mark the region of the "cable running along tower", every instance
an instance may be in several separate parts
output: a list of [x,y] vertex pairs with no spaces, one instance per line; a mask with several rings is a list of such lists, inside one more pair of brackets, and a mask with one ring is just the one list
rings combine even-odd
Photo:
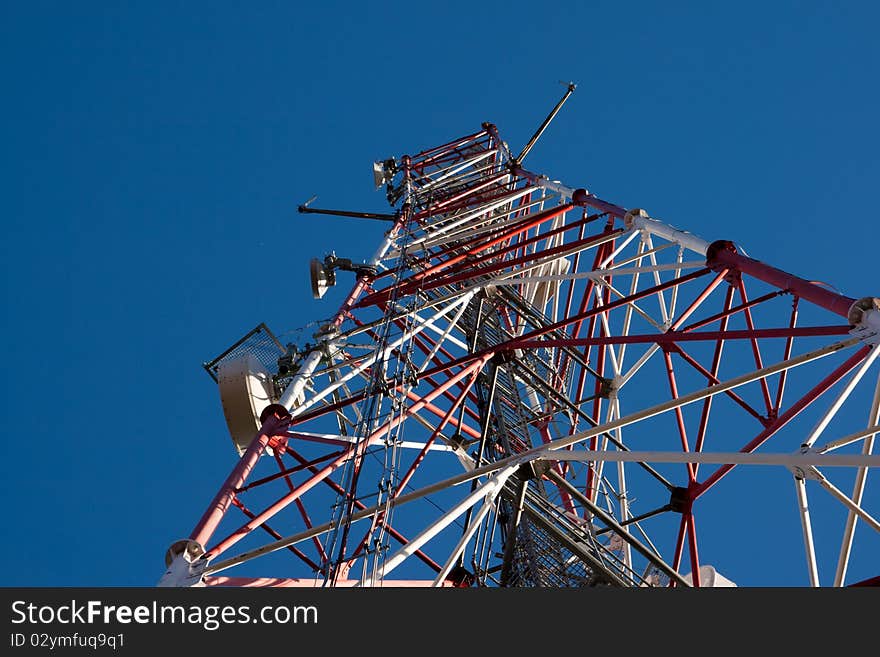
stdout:
[[[384,221],[380,245],[363,264],[333,255],[311,261],[312,292],[319,298],[335,285],[354,281],[338,310],[303,344],[284,344],[262,323],[205,366],[217,385],[238,460],[188,537],[168,550],[162,586],[713,586],[749,583],[750,572],[797,560],[804,585],[877,584],[876,558],[865,572],[865,555],[880,552],[880,494],[870,492],[868,473],[880,463],[872,452],[880,407],[877,366],[880,302],[865,289],[852,298],[749,257],[729,240],[707,241],[658,220],[642,209],[627,209],[524,168],[524,158],[573,89],[572,85],[521,153],[513,154],[492,125],[434,148],[375,163],[373,176],[393,208],[388,214],[332,211],[300,206],[300,210]],[[727,561],[715,559],[724,544]]]

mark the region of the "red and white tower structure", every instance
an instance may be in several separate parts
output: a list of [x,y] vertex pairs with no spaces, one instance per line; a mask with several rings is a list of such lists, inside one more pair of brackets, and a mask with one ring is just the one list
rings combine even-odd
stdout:
[[[331,256],[311,262],[313,292],[319,298],[331,285],[354,281],[338,310],[300,344],[283,344],[262,324],[205,367],[216,380],[237,458],[190,535],[170,547],[161,586],[717,586],[743,582],[743,572],[771,572],[777,563],[803,563],[803,585],[877,583],[878,569],[854,571],[855,558],[880,547],[880,494],[870,492],[869,470],[880,465],[872,451],[880,407],[877,355],[880,351],[880,302],[864,289],[851,297],[749,257],[723,235],[707,240],[656,219],[645,210],[619,207],[582,186],[569,186],[524,168],[524,157],[539,134],[516,156],[488,122],[477,131],[436,147],[374,164],[375,179],[392,206],[388,215],[303,209],[386,221],[378,247],[366,261]],[[772,531],[783,514],[801,527],[795,553]],[[719,543],[736,544],[717,561]]]

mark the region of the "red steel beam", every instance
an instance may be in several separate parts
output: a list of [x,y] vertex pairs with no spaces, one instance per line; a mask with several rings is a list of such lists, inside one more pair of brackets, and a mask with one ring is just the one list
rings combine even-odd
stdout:
[[[312,460],[305,464],[286,469],[278,473],[264,477],[249,484],[236,489],[236,493],[243,492],[278,479],[286,475],[293,474],[302,470],[309,466],[312,466],[338,456],[343,452],[339,451],[323,455]],[[287,448],[283,446],[278,449],[283,451]]]
[[[704,443],[714,396],[709,396],[704,400],[702,408],[698,431],[695,443],[695,451],[701,452]],[[710,384],[714,378],[716,380],[719,372],[724,340],[718,339],[713,354],[711,370],[706,373]],[[733,299],[734,291],[732,287],[728,287],[725,296],[723,307],[721,322],[719,327],[721,331],[726,331],[729,321],[729,314],[725,314],[730,311]],[[699,464],[695,464],[694,472],[696,477],[699,472]],[[684,353],[679,346],[679,352],[683,357]]]
[[409,157],[413,164],[413,168],[424,167],[430,165],[442,156],[439,154],[448,155],[452,152],[461,155],[457,149],[461,146],[469,142],[477,142],[481,137],[491,135],[485,128],[478,132],[452,140],[444,144],[422,151]]
[[[295,487],[291,478],[285,471],[285,465],[277,449],[273,455],[281,473],[284,474],[284,479],[288,486],[288,489],[292,491]],[[294,501],[298,509],[307,529],[312,529],[313,525],[308,513],[300,499],[298,499]],[[312,540],[323,562],[327,560],[327,555],[316,535]],[[275,537],[280,540],[281,536]],[[319,570],[316,566],[315,571]]]
[[[316,572],[321,568],[316,563],[310,559],[300,550],[295,546],[291,545],[286,548],[298,557]],[[243,512],[243,514],[249,518],[253,518],[254,515],[241,501],[236,499],[232,503]],[[270,527],[268,524],[264,523],[261,527],[264,531],[277,540],[283,539],[282,535]]]
[[673,344],[679,342],[767,338],[812,337],[841,335],[850,332],[850,325],[783,328],[682,333],[680,332],[669,332],[660,334],[575,338],[556,338],[541,340],[525,338],[512,340],[497,346],[507,349],[576,346],[597,346],[639,343]]
[[[428,566],[438,573],[441,569],[440,565],[435,562],[422,551],[420,550],[413,553]],[[388,524],[383,522],[384,527],[395,540],[404,545],[410,541],[405,536]],[[324,483],[338,494],[344,494],[345,489],[331,479],[325,479]],[[293,449],[287,448],[286,452],[293,458],[302,463],[306,462],[305,458]],[[359,510],[367,509],[366,505],[358,500],[354,501]],[[313,467],[309,467],[310,471],[316,473],[317,469]]]
[[[772,403],[768,384],[766,378],[761,378],[761,388],[768,417],[772,412]],[[756,369],[761,370],[764,366],[757,338],[751,338],[751,343]],[[743,303],[747,305],[748,299],[744,283],[741,276],[737,282],[737,288]],[[754,331],[755,327],[750,308],[746,308],[744,312],[746,323],[748,329]]]
[[[786,370],[780,373],[774,407],[774,412],[776,415],[781,407],[788,371]],[[798,306],[799,300],[796,296],[793,300],[789,327],[793,328],[796,326],[798,314]],[[784,361],[789,359],[793,346],[793,337],[790,337],[786,342],[782,360]]]
[[[687,514],[683,513],[681,519],[672,561],[671,566],[674,570],[679,571],[683,552],[686,530],[687,532]],[[676,582],[672,581],[669,583],[674,586]]]
[[[664,360],[672,399],[678,399],[678,394],[677,385],[670,353],[664,350]],[[686,453],[690,451],[681,405],[675,408],[676,421],[682,445],[682,450]],[[695,482],[695,472],[692,464],[688,462],[687,467],[689,483]]]
[[[436,288],[461,282],[477,276],[501,270],[513,268],[539,258],[544,258],[560,253],[562,257],[574,248],[586,249],[593,243],[621,231],[608,231],[566,244],[505,260],[501,259],[507,253],[554,235],[576,227],[576,223],[559,227],[542,235],[538,235],[489,253],[473,257],[490,246],[489,244],[469,249],[464,253],[439,263],[410,279],[398,287],[398,297],[417,291],[428,291]],[[387,301],[394,286],[390,286],[365,296],[357,306],[380,305]],[[443,270],[445,278],[435,278],[429,282],[425,282],[426,277]],[[537,223],[546,222],[562,212],[541,218]],[[521,234],[528,230],[529,226],[517,231]],[[486,262],[492,262],[489,266],[479,267]],[[568,206],[559,206],[566,211]]]
[[693,587],[701,587],[699,568],[699,561],[697,545],[697,540],[694,516],[692,510],[687,510],[689,552],[691,562],[692,584]]
[[236,543],[258,526],[304,494],[323,479],[329,476],[344,463],[351,458],[359,456],[367,447],[378,441],[381,436],[403,422],[406,417],[418,411],[460,379],[481,368],[491,355],[489,355],[467,367],[446,381],[438,388],[421,397],[401,415],[385,423],[363,439],[358,445],[344,451],[342,455],[323,468],[310,479],[304,482],[265,509],[253,519],[230,534],[207,552],[208,558],[213,558]]
[[[787,293],[782,290],[777,290],[751,300],[746,303],[732,307],[727,305],[724,311],[703,319],[696,321],[681,329],[684,333],[729,317],[746,309],[753,307],[776,297]],[[733,290],[732,286],[729,290]]]
[[734,244],[726,240],[720,240],[711,244],[707,251],[707,265],[713,268],[726,268],[750,275],[781,290],[788,291],[797,296],[838,315],[847,317],[851,306],[856,299],[837,293],[818,284],[798,277],[766,264],[738,253]]
[[216,529],[235,497],[237,491],[247,478],[271,439],[277,435],[283,436],[289,418],[282,417],[277,414],[273,414],[268,416],[247,449],[228,476],[190,535],[191,539],[204,547]]
[[[677,353],[689,364],[700,373],[706,376],[710,385],[715,385],[722,382],[717,378],[718,364],[719,359],[713,360],[713,369],[714,373],[707,370],[697,361],[683,350],[680,346],[675,345],[673,350]],[[762,425],[766,426],[769,418],[762,416],[738,395],[732,390],[726,390],[725,394],[752,416],[756,418]],[[701,429],[698,435],[697,444],[702,445],[701,437],[705,435],[705,427],[701,417]],[[714,397],[710,396],[704,401],[708,402]],[[700,451],[700,447],[696,447],[694,451]],[[704,411],[707,415],[709,411]],[[692,464],[695,466],[699,464]]]
[[[446,412],[427,440],[424,446],[419,452],[408,469],[395,488],[391,496],[391,500],[396,499],[406,487],[431,447],[461,403],[463,403],[480,372],[477,368],[471,375],[466,385],[454,403]],[[373,524],[358,544],[350,558],[353,561],[367,545],[367,539],[375,526],[383,523],[385,516],[384,511],[374,516]]]

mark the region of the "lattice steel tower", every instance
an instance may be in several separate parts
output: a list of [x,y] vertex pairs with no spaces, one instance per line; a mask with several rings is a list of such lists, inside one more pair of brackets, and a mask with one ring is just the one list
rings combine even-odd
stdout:
[[[876,366],[880,311],[876,297],[852,298],[745,256],[730,240],[709,242],[655,219],[642,209],[629,210],[525,169],[523,158],[571,91],[573,84],[525,149],[514,156],[492,124],[446,144],[374,164],[375,183],[386,193],[393,212],[377,214],[299,208],[386,221],[384,238],[364,264],[332,254],[311,263],[313,293],[319,297],[340,278],[356,281],[337,312],[299,342],[283,343],[263,323],[206,366],[217,385],[238,460],[190,535],[170,547],[160,585],[444,586],[589,586],[730,585],[755,563],[807,558],[803,584],[877,583],[876,572],[852,572],[850,555],[878,548],[880,495],[866,493],[880,405]],[[772,528],[777,505],[789,507],[802,528],[797,553],[777,548]],[[742,563],[718,563],[697,549],[707,538],[741,542]],[[780,501],[758,476],[787,480]],[[825,505],[807,506],[807,492],[814,489]],[[833,530],[834,553],[824,545]]]

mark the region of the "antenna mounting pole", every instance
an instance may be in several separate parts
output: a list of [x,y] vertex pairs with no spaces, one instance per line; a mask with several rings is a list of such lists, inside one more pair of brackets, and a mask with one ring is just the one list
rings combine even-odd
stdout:
[[546,128],[556,115],[568,98],[576,88],[576,83],[569,82],[565,93],[528,142],[514,161],[515,165],[520,165],[525,157],[537,141]]

